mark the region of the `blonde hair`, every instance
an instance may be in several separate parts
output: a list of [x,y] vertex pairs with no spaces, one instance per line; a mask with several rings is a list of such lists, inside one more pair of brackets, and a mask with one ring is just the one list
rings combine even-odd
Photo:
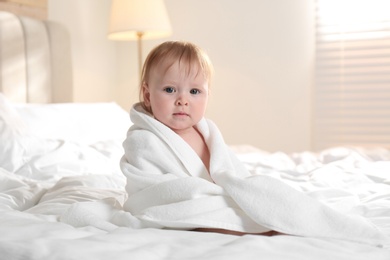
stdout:
[[203,73],[204,78],[210,83],[213,71],[213,66],[207,54],[200,48],[193,43],[181,41],[167,41],[154,48],[149,54],[146,59],[142,69],[139,96],[140,102],[145,110],[152,114],[151,108],[146,106],[144,100],[144,86],[147,85],[150,79],[151,71],[158,66],[162,66],[163,71],[166,71],[177,61],[186,65],[186,73],[190,74],[192,69],[192,65],[196,65],[197,73]]

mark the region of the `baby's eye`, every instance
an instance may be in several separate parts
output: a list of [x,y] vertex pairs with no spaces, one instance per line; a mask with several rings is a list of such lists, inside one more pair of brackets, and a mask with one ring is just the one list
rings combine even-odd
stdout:
[[191,89],[190,92],[192,94],[199,94],[200,92],[200,90],[196,89]]
[[168,93],[173,93],[174,92],[174,88],[172,87],[168,87],[164,88],[164,91]]

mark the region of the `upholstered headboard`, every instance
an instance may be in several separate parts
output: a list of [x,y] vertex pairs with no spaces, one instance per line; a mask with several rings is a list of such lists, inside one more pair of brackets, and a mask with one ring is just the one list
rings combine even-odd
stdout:
[[60,24],[48,21],[42,21],[25,17],[17,16],[11,13],[0,11],[0,91],[4,93],[9,99],[15,102],[35,102],[39,103],[62,102],[68,102],[72,101],[72,92],[73,88],[71,58],[70,39],[69,35],[65,29]]

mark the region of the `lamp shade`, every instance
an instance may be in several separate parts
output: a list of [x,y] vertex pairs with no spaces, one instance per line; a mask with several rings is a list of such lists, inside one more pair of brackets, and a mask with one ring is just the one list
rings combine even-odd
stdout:
[[163,0],[112,0],[111,13],[110,18],[108,38],[112,40],[136,40],[140,33],[143,39],[151,39],[155,38],[166,37],[170,35],[172,31],[168,15]]

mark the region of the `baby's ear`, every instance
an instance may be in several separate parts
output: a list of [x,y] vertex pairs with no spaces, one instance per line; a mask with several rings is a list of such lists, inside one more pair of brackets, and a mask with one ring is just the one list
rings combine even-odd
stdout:
[[144,83],[143,82],[142,89],[142,93],[145,106],[150,107],[150,95],[149,88],[148,84]]

